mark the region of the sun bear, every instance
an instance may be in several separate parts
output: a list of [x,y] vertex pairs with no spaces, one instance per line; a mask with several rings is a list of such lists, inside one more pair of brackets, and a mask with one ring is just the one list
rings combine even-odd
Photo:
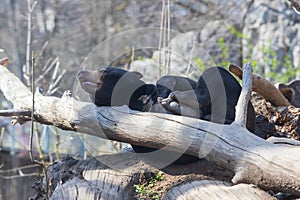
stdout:
[[[168,113],[193,117],[208,120],[219,123],[230,123],[234,120],[235,108],[241,89],[240,85],[236,80],[229,72],[222,68],[210,68],[204,72],[197,82],[185,77],[177,76],[167,76],[161,77],[155,84],[147,84],[140,79],[144,76],[140,73],[127,71],[119,68],[109,67],[96,70],[80,70],[77,76],[81,86],[90,96],[91,100],[98,106],[119,106],[126,105],[131,109],[145,112],[148,111],[153,112]],[[255,124],[255,114],[252,106],[250,103],[248,115],[247,128],[253,132]],[[154,151],[156,149],[133,145],[132,146],[136,153],[142,153]],[[194,161],[199,159],[191,156],[183,155],[175,162],[184,163]],[[217,109],[221,109],[220,113]]]

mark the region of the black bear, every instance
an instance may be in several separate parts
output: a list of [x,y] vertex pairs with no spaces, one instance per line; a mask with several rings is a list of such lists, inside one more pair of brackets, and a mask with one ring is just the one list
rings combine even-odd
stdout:
[[[210,68],[203,73],[198,82],[192,80],[184,77],[176,76],[166,76],[162,77],[156,82],[156,86],[152,84],[147,84],[141,80],[142,76],[139,72],[129,72],[119,68],[108,67],[98,70],[81,70],[78,74],[78,78],[82,88],[89,94],[92,101],[98,106],[117,106],[128,105],[130,109],[144,111],[167,113],[189,116],[202,119],[209,120],[220,123],[230,123],[234,120],[235,108],[241,89],[240,85],[236,80],[229,72],[222,68]],[[249,105],[247,128],[253,132],[255,124],[255,114],[252,105]],[[139,153],[154,151],[156,149],[133,145],[133,149]],[[184,155],[175,162],[180,163],[184,163],[197,160],[197,158]]]
[[177,76],[163,76],[156,82],[156,86],[152,84],[147,84],[140,79],[144,76],[138,72],[132,71],[134,72],[127,71],[119,68],[109,67],[98,70],[80,70],[77,76],[81,86],[90,96],[90,99],[98,106],[117,106],[128,105],[130,109],[141,111],[145,111],[165,113],[172,113],[164,109],[161,105],[157,103],[157,97],[164,98],[168,97],[171,92],[176,91],[183,91],[195,89],[198,83],[188,78]]
[[[147,84],[141,80],[142,76],[139,72],[130,72],[119,68],[109,67],[98,70],[80,70],[77,76],[81,86],[90,96],[91,100],[98,106],[119,106],[126,105],[131,109],[135,110],[165,113],[171,113],[164,109],[161,105],[157,103],[157,96],[166,97],[173,91],[181,91],[193,89],[197,86],[196,82],[187,78],[176,76],[165,76],[157,81],[157,87],[152,84]],[[191,156],[183,155],[175,162],[178,163],[185,163],[194,161],[199,159]],[[142,153],[154,151],[156,149],[133,145],[132,146],[136,153]]]
[[[159,99],[159,103],[163,105],[166,109],[171,111],[175,114],[180,114],[185,110],[187,106],[191,108],[190,110],[199,110],[200,119],[208,120],[214,122],[224,124],[228,124],[234,121],[235,117],[235,107],[237,103],[241,90],[241,86],[237,81],[228,71],[221,67],[214,67],[206,69],[200,77],[194,90],[186,91],[177,91],[170,93],[169,97],[164,99]],[[247,123],[246,126],[249,131],[254,132],[255,126],[255,111],[250,101],[248,107]],[[186,106],[183,109],[182,106]]]

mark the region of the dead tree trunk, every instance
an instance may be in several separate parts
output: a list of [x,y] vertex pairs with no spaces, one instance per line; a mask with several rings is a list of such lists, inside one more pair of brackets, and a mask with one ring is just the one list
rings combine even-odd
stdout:
[[[66,95],[61,98],[42,96],[36,93],[35,100],[35,104],[34,117],[37,122],[54,125],[66,130],[72,130],[100,137],[147,147],[160,148],[178,152],[185,152],[190,155],[197,156],[208,160],[234,172],[233,183],[251,183],[256,185],[263,189],[286,192],[300,196],[300,151],[299,147],[288,147],[272,144],[252,134],[244,128],[243,121],[239,117],[234,124],[228,125],[222,125],[196,119],[186,117],[154,113],[143,113],[130,110],[126,107],[97,107],[91,103],[79,102]],[[14,114],[18,111],[30,111],[32,108],[32,93],[22,84],[23,83],[4,67],[0,65],[0,88],[6,98],[14,104]],[[248,80],[242,79],[247,83],[252,84],[248,76]],[[242,105],[238,110],[247,107]],[[242,88],[252,88],[249,85]],[[246,71],[245,74],[252,74]],[[157,167],[163,167],[158,164]],[[244,102],[248,102],[247,98]],[[22,120],[27,119],[23,117]]]

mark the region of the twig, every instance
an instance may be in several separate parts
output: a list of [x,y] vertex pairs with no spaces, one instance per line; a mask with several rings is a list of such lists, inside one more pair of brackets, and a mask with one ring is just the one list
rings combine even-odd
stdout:
[[[18,145],[21,147],[19,148],[26,149],[27,149],[27,145],[26,147],[22,142],[17,139],[16,138],[13,134],[14,133],[12,133],[8,131],[6,132],[8,133],[6,133],[8,137],[10,137],[12,141],[13,142]],[[9,148],[11,148],[10,146]]]
[[[3,140],[5,133],[5,127],[3,127],[2,126],[1,131],[0,135],[1,133],[0,138],[0,152],[2,150],[2,146]],[[0,168],[1,168],[1,167],[0,166]]]
[[247,116],[247,109],[251,94],[252,90],[252,67],[250,63],[246,63],[243,69],[242,85],[242,89],[236,108],[236,112],[235,123],[245,127],[246,126]]
[[44,52],[47,46],[48,46],[48,42],[47,40],[39,51],[38,55],[36,55],[36,59],[38,63],[39,61],[39,60]]
[[[42,69],[43,73],[44,72],[49,68],[49,66],[53,64],[53,62],[54,62],[52,57],[48,59],[45,63]],[[58,57],[54,58],[57,59],[58,59]]]
[[135,46],[132,46],[131,55],[130,62],[133,62],[135,58]]
[[31,111],[27,110],[0,110],[0,116],[25,116],[30,117],[31,115]]
[[15,179],[18,178],[29,177],[36,176],[40,176],[40,174],[38,173],[31,173],[29,174],[15,175],[11,176],[13,175],[6,176],[0,175],[0,178],[7,180]]
[[14,172],[22,170],[27,169],[38,167],[40,166],[36,164],[31,164],[33,165],[27,165],[14,168],[2,170],[0,170],[0,173],[14,173]]
[[60,87],[58,86],[61,80],[65,74],[66,72],[66,70],[62,70],[64,71],[59,75],[55,81],[55,82],[50,85],[48,90],[46,94],[49,95],[53,95],[56,91],[60,89]]
[[60,155],[58,154],[60,154],[59,147],[61,143],[60,140],[60,135],[57,127],[54,127],[54,133],[56,138],[55,149],[56,159],[58,160],[60,159]]
[[45,182],[47,183],[45,183],[46,199],[48,200],[49,198],[49,181],[48,177],[47,170],[46,166],[44,162],[39,162],[41,161],[34,160],[34,162],[40,166],[41,168],[42,166],[44,177],[45,175]]
[[54,67],[58,64],[56,64],[59,60],[58,56],[57,58],[54,58],[56,59],[52,61],[49,67],[48,66],[47,68],[48,64],[45,64],[45,66],[42,71],[44,71],[43,74],[38,77],[35,82],[37,83],[43,79],[47,73],[49,73],[53,68]]
[[37,148],[39,155],[39,159],[40,159],[42,164],[43,164],[44,166],[45,162],[43,155],[44,153],[42,149],[41,142],[39,135],[39,131],[36,122],[34,125],[35,132],[34,130],[35,134]]
[[31,40],[32,22],[32,13],[38,2],[36,1],[35,0],[31,6],[31,0],[27,0],[27,33],[27,37],[26,54],[26,65],[24,77],[27,81],[28,86],[30,82],[29,83],[30,63],[30,58],[31,44]]
[[192,62],[194,52],[195,46],[195,42],[193,39],[193,43],[192,47],[189,61],[188,66],[186,71],[186,75],[190,74],[189,73]]
[[34,128],[34,118],[35,102],[35,61],[34,54],[32,51],[32,68],[31,66],[32,72],[31,71],[32,77],[31,83],[32,97],[32,103],[31,120],[31,126],[29,146],[29,153],[30,159],[33,163],[32,146],[32,144]]
[[58,71],[59,66],[60,64],[59,59],[56,63],[54,70],[52,74],[51,81],[52,82],[56,79]]
[[165,0],[162,0],[162,9],[161,14],[160,31],[159,41],[158,52],[159,50],[158,57],[158,62],[159,78],[161,75],[161,66],[163,65],[162,60],[162,54],[161,56],[162,52],[163,43],[164,27],[164,22],[165,14],[164,16],[165,10]]
[[298,2],[295,0],[288,0],[291,4],[295,12],[300,15],[300,6],[299,2]]
[[171,47],[170,43],[171,39],[171,23],[170,25],[171,21],[171,2],[172,1],[168,0],[167,9],[167,23],[166,21],[167,27],[167,37],[168,53],[167,65],[167,69],[166,73],[168,74],[170,73],[170,69],[171,55]]

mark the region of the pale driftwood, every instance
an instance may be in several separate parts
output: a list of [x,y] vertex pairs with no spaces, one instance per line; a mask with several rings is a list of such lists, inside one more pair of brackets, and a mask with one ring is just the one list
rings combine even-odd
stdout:
[[[222,125],[191,118],[178,116],[155,113],[143,113],[130,110],[126,107],[97,107],[92,104],[77,101],[68,96],[60,98],[37,95],[35,99],[35,120],[42,123],[51,124],[67,130],[73,130],[113,140],[125,142],[149,147],[160,148],[167,145],[166,149],[178,152],[182,152],[186,151],[187,154],[200,157],[204,157],[210,161],[215,163],[236,173],[232,181],[235,183],[252,183],[266,190],[283,191],[293,194],[300,195],[300,148],[275,145],[255,136],[237,123],[230,125]],[[14,109],[31,110],[31,92],[14,76],[4,67],[0,67],[0,73],[2,76],[0,80],[0,88],[7,99],[14,103]],[[156,163],[156,167],[163,167],[162,164],[169,164],[167,163]]]
[[236,112],[236,116],[235,123],[236,123],[244,127],[246,127],[247,115],[247,110],[249,100],[250,100],[252,88],[252,67],[250,63],[247,63],[244,68],[243,79],[243,85],[239,100],[238,100]]
[[[50,189],[54,190],[51,196],[51,199],[83,199],[87,200],[100,199],[109,199],[113,200],[118,199],[127,199],[129,200],[133,198],[134,189],[133,185],[138,183],[140,177],[145,173],[150,173],[150,166],[146,164],[135,155],[126,153],[128,154],[122,154],[106,156],[102,156],[96,159],[90,159],[81,161],[75,160],[69,157],[65,158],[60,162],[54,164],[49,168],[48,173],[51,182]],[[131,165],[127,164],[128,159],[135,159],[135,164]],[[61,177],[64,177],[64,184],[60,185]],[[117,169],[123,169],[121,170],[115,170]]]
[[173,188],[167,192],[163,199],[166,200],[171,200],[175,199],[180,200],[192,199],[203,200],[218,200],[222,199],[239,200],[243,199],[254,200],[273,200],[277,199],[266,192],[258,188],[253,185],[242,184],[238,184],[233,186],[229,183],[221,181],[202,180],[200,181],[195,181],[183,184]]
[[31,111],[23,110],[0,110],[0,116],[25,116],[30,117],[31,113]]
[[[157,173],[157,171],[147,164],[139,154],[127,153],[121,153],[110,155],[103,155],[96,158],[81,161],[75,160],[69,157],[65,158],[60,162],[56,163],[49,167],[48,174],[52,184],[50,189],[54,191],[50,199],[83,199],[87,200],[92,199],[133,199],[133,184],[140,184],[139,179],[143,177],[148,177],[153,173]],[[270,195],[257,188],[252,185],[240,184],[236,186],[226,182],[207,180],[206,174],[211,174],[217,171],[212,170],[215,166],[204,159],[196,163],[190,163],[186,168],[192,173],[197,169],[202,176],[197,176],[198,181],[194,181],[195,177],[191,178],[181,176],[182,181],[174,181],[164,189],[169,189],[162,199],[212,199],[206,196],[220,195],[224,199],[234,199],[235,196],[239,196],[239,199],[271,199]],[[178,174],[182,174],[183,165],[176,166]],[[163,169],[164,175],[164,179],[169,176],[169,169]],[[61,181],[61,177],[64,177],[65,183],[57,187]],[[218,178],[227,179],[226,177],[218,176]],[[223,171],[220,167],[219,172]],[[134,159],[134,163],[130,162]],[[186,182],[190,179],[190,183]],[[196,194],[196,192],[201,192]]]
[[[252,84],[253,90],[263,96],[264,98],[275,106],[289,106],[290,104],[289,102],[279,90],[272,84],[267,80],[258,75],[254,74],[252,76]],[[243,73],[242,69],[239,67],[233,64],[231,64],[230,63],[229,68],[230,71],[241,79],[242,79]]]

